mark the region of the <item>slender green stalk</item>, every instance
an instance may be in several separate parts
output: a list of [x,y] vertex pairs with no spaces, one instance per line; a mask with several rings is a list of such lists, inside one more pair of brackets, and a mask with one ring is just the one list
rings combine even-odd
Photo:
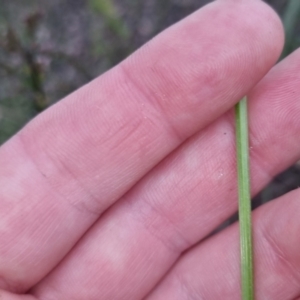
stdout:
[[238,178],[239,204],[240,243],[241,263],[241,277],[242,299],[245,300],[254,300],[253,268],[252,237],[251,212],[250,178],[249,169],[249,148],[248,125],[247,98],[245,97],[235,106],[236,130],[236,142],[237,156]]

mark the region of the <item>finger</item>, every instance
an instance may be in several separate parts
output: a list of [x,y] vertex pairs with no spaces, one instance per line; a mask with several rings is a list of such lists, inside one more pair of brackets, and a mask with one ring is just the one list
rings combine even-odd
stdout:
[[[300,188],[258,209],[253,215],[254,231],[255,299],[270,299],[274,300],[293,299],[300,296],[300,256],[299,247],[300,237],[299,233],[300,227],[300,207],[299,202]],[[164,280],[146,300],[170,299],[174,300],[178,299],[241,299],[240,291],[239,248],[238,226],[237,224],[209,239],[184,255]]]
[[[34,294],[40,298],[61,299],[81,299],[88,290],[90,298],[101,295],[102,299],[141,299],[161,278],[178,258],[182,252],[205,237],[232,214],[237,208],[234,119],[226,114],[185,144],[150,173],[137,185],[99,221],[59,267],[34,289]],[[250,94],[249,106],[251,137],[251,156],[252,194],[256,193],[277,173],[281,171],[300,158],[300,107],[299,103],[300,85],[300,49],[275,67],[258,85]]]
[[12,294],[8,292],[0,290],[0,299],[3,300],[36,300],[38,299],[30,295],[20,295]]
[[24,291],[39,280],[56,265],[104,210],[133,185],[142,176],[185,139],[223,113],[239,99],[263,76],[276,60],[282,47],[282,28],[277,16],[260,1],[218,1],[191,16],[163,33],[120,65],[67,98],[36,119],[1,149],[0,157],[1,173],[1,221],[0,252],[1,278],[0,287],[12,290]]

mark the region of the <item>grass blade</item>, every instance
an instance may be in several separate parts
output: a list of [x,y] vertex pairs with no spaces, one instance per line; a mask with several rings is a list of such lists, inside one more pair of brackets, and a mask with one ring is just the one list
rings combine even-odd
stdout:
[[239,204],[239,214],[240,236],[241,269],[241,277],[242,299],[245,300],[254,300],[253,267],[252,233],[251,216],[251,206],[250,185],[249,162],[249,148],[248,125],[247,98],[245,97],[235,106],[236,130],[236,142],[237,156],[238,178]]

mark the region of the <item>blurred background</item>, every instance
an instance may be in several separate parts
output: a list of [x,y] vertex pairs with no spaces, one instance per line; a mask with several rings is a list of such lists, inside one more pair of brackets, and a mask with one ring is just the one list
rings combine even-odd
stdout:
[[[211,1],[207,0],[50,0],[0,0],[0,145],[4,142],[32,118],[49,106],[119,62],[159,32]],[[268,0],[267,2],[278,12],[282,19],[286,30],[286,44],[282,57],[286,56],[300,45],[300,0]],[[300,166],[297,164],[280,175],[260,194],[255,198],[254,207],[259,205],[290,190],[300,186]]]

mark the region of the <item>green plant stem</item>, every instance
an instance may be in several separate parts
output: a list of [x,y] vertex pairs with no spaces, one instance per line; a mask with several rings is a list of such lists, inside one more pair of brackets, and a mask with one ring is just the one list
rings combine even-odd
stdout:
[[247,98],[245,97],[235,106],[236,130],[236,142],[237,156],[238,178],[239,204],[240,243],[241,267],[241,277],[242,299],[245,300],[254,300],[253,268],[252,237],[251,212],[250,178],[249,169],[249,148],[248,125]]

